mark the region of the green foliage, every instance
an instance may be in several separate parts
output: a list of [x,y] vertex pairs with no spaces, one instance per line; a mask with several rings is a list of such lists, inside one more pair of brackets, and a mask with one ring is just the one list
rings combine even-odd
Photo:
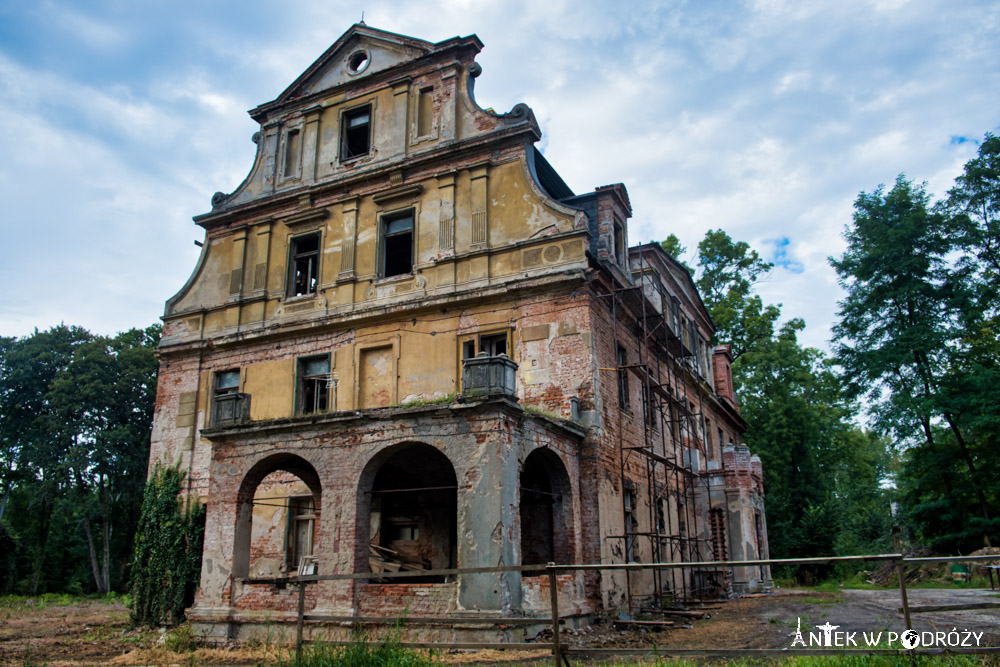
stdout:
[[733,357],[737,359],[760,343],[767,341],[773,335],[775,326],[780,316],[780,305],[765,305],[758,295],[753,294],[753,286],[767,277],[774,265],[765,261],[745,242],[735,242],[723,230],[709,230],[698,246],[698,276],[696,283],[716,329],[716,343],[730,344]]
[[[806,324],[797,318],[779,325],[780,305],[765,304],[754,288],[774,268],[745,242],[736,242],[721,230],[710,230],[699,244],[697,285],[715,326],[717,343],[730,343],[734,352],[733,379],[748,428],[744,437],[746,444],[761,457],[765,472],[770,550],[772,557],[802,557],[883,550],[890,544],[891,524],[888,494],[882,487],[891,463],[886,441],[853,425],[857,405],[844,400],[841,381],[821,351],[802,347],[797,338]],[[829,566],[789,571],[810,580],[823,579],[831,573]],[[677,246],[676,238],[667,245]]]
[[140,517],[135,539],[135,551],[131,569],[130,594],[132,598],[131,617],[133,625],[177,625],[184,619],[183,610],[191,604],[200,575],[205,513],[204,507],[200,505],[193,509],[182,508],[179,498],[184,474],[177,468],[164,468],[157,466],[144,491]]
[[995,391],[1000,382],[1000,344],[996,335],[1000,312],[996,276],[997,208],[1000,197],[1000,142],[988,134],[977,157],[969,162],[946,201],[932,207],[927,190],[900,176],[888,192],[881,186],[872,193],[861,193],[856,201],[853,225],[844,233],[849,246],[840,259],[830,259],[848,296],[840,304],[840,321],[835,328],[837,357],[850,395],[866,401],[873,426],[894,440],[902,461],[899,478],[904,516],[917,530],[916,537],[943,551],[969,551],[1000,536],[1000,482],[996,475],[1000,415],[995,408]]
[[160,334],[160,326],[131,330],[112,337],[94,335],[81,328],[62,325],[21,338],[0,338],[0,514],[20,546],[13,575],[0,585],[30,593],[48,590],[108,591],[124,586],[126,566],[148,459],[148,447],[155,393],[157,364],[154,353]]
[[168,650],[175,653],[186,653],[194,650],[196,646],[195,636],[190,625],[185,624],[174,628],[167,632],[164,638],[164,647]]
[[660,242],[660,247],[671,257],[676,260],[693,275],[696,271],[683,260],[683,255],[687,252],[687,248],[682,244],[677,236],[671,233],[667,238]]
[[375,643],[364,634],[359,634],[347,645],[335,647],[328,644],[317,643],[304,647],[301,660],[278,661],[279,667],[422,667],[437,664],[433,657],[427,657],[423,654],[400,645],[398,630],[394,630],[386,639]]

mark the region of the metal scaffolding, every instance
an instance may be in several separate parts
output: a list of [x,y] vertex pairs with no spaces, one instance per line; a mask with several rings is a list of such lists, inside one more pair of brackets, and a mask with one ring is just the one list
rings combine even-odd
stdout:
[[[695,493],[700,484],[708,496],[709,476],[692,468],[692,460],[707,461],[708,455],[704,409],[705,399],[715,393],[709,377],[702,377],[698,369],[711,369],[711,359],[700,344],[696,325],[682,316],[679,298],[667,291],[661,280],[648,278],[659,273],[647,263],[647,246],[638,246],[629,256],[638,260],[631,273],[636,279],[633,285],[612,286],[602,297],[609,299],[616,342],[624,340],[623,334],[636,341],[636,361],[616,359],[618,378],[636,376],[641,387],[641,432],[626,438],[625,410],[618,410],[617,434],[624,532],[620,536],[626,561],[641,562],[639,554],[648,553],[654,562],[702,562],[721,559],[722,554],[714,554],[711,540],[704,529],[709,517],[699,517],[695,507]],[[718,591],[707,589],[705,579],[696,579],[694,571],[683,568],[666,571],[652,569],[653,594],[635,596],[651,603],[654,610],[703,598]],[[637,483],[645,483],[650,530],[636,530],[633,491]],[[626,570],[627,603],[630,610],[646,610],[635,600],[630,571]],[[635,550],[635,540],[648,539],[649,550]],[[707,574],[703,567],[697,572]]]

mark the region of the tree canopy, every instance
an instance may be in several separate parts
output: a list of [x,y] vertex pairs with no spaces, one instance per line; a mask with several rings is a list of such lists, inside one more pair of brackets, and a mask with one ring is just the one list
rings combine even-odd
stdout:
[[0,338],[0,471],[2,487],[0,518],[16,548],[16,555],[8,555],[14,569],[4,586],[33,594],[45,590],[95,590],[103,593],[123,586],[148,462],[149,442],[156,388],[156,361],[154,353],[160,334],[160,326],[131,330],[111,337],[94,335],[81,328],[62,325],[21,338]]

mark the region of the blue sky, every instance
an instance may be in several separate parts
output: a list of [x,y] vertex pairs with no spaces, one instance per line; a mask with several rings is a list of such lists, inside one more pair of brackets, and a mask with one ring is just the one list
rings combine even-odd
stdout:
[[587,0],[489,3],[458,0],[415,3],[160,1],[20,2],[0,0],[0,124],[6,132],[0,168],[0,335],[21,335],[65,321],[105,334],[154,322],[195,265],[201,233],[190,217],[208,211],[213,191],[233,191],[252,165],[254,124],[245,111],[275,97],[364,12],[367,25],[434,41],[475,33],[485,42],[475,97],[502,112],[523,101],[532,107],[543,129],[542,150],[578,193],[619,180],[628,186],[635,214],[629,226],[632,244],[677,234],[691,251],[707,229],[722,228],[778,264],[761,290],[765,300],[782,303],[785,316],[806,319],[805,343],[825,347],[840,291],[825,257],[843,251],[841,235],[858,192],[892,182],[901,171],[941,196],[986,133],[1000,130],[1000,3],[903,0],[606,3]]

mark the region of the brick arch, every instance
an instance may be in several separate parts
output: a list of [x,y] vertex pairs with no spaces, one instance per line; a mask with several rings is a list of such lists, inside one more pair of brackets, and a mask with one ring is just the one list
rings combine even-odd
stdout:
[[[357,490],[357,510],[355,528],[355,572],[369,572],[371,547],[392,548],[394,539],[387,531],[401,528],[393,513],[405,513],[412,517],[416,540],[401,539],[396,546],[415,561],[423,560],[422,564],[433,569],[455,567],[457,560],[457,476],[451,460],[438,448],[422,442],[402,442],[382,449],[369,460],[360,474]],[[409,493],[405,489],[425,489]]]
[[269,455],[253,465],[244,477],[237,492],[232,573],[233,577],[245,577],[249,575],[252,531],[253,500],[255,492],[262,481],[273,472],[282,471],[296,476],[306,484],[312,493],[316,513],[320,513],[322,488],[319,476],[312,464],[296,454],[282,452]]
[[572,487],[566,467],[557,453],[548,447],[541,447],[532,451],[523,462],[519,477],[519,504],[521,564],[531,565],[552,562],[567,564],[575,561],[572,510]]

